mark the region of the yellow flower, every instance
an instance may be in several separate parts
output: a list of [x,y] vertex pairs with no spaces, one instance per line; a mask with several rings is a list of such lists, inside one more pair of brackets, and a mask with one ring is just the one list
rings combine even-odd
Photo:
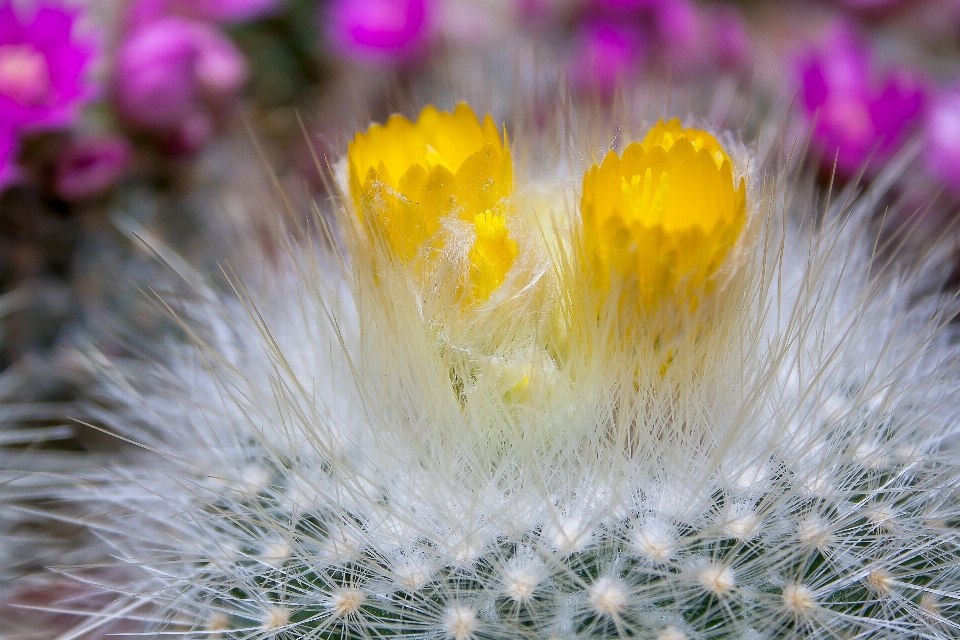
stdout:
[[400,115],[393,115],[384,125],[374,124],[365,133],[358,132],[348,147],[349,181],[351,196],[358,217],[376,237],[382,238],[392,253],[392,258],[402,263],[410,263],[424,247],[442,248],[441,220],[448,215],[474,224],[478,239],[470,253],[470,292],[474,299],[484,299],[501,284],[517,253],[516,243],[508,238],[505,223],[508,202],[513,190],[512,163],[505,131],[502,139],[490,115],[485,115],[482,124],[468,104],[459,103],[452,113],[438,111],[432,104],[423,110],[415,123]]
[[518,255],[517,243],[508,237],[504,217],[488,210],[475,216],[476,240],[469,254],[471,269],[471,295],[474,300],[484,300],[502,284],[506,273]]
[[630,144],[620,156],[610,151],[599,166],[595,165],[585,174],[583,185],[582,214],[587,265],[600,290],[609,291],[615,281],[622,283],[624,294],[635,286],[641,307],[651,311],[667,298],[695,307],[701,294],[710,290],[713,276],[738,238],[745,221],[745,184],[743,178],[735,185],[730,159],[717,140],[707,132],[695,129],[683,129],[676,118],[665,123],[661,121],[648,133],[643,142]]

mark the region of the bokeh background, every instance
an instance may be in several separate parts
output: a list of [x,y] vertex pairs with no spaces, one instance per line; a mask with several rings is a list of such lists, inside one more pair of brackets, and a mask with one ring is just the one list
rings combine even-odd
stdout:
[[[739,2],[664,0],[0,0],[0,462],[26,447],[114,452],[121,443],[77,420],[104,427],[89,374],[71,361],[74,349],[91,339],[111,355],[148,358],[156,337],[178,329],[149,294],[154,269],[179,270],[179,259],[211,274],[229,259],[235,234],[270,233],[270,217],[304,211],[334,195],[326,167],[342,153],[352,132],[399,109],[411,116],[430,99],[447,108],[457,99],[477,100],[501,121],[520,109],[527,127],[547,122],[570,104],[610,105],[610,113],[627,110],[635,89],[703,96],[678,105],[676,116],[696,112],[715,126],[742,132],[747,142],[760,123],[776,122],[778,148],[764,146],[763,153],[799,158],[823,195],[866,188],[876,181],[891,182],[883,212],[916,223],[917,247],[950,237],[960,208],[960,0],[746,0]],[[74,587],[47,584],[3,596],[30,606],[70,597]],[[147,237],[164,254],[152,262],[138,238]],[[52,615],[42,626],[52,630],[75,621]],[[34,553],[24,571],[43,566],[43,553]],[[955,268],[957,253],[946,250],[946,268]],[[6,608],[6,618],[38,614]],[[65,557],[51,545],[49,557]]]

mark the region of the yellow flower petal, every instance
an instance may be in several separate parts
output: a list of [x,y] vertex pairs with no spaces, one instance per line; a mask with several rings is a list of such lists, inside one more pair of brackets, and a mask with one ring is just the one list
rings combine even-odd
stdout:
[[403,264],[410,262],[425,246],[442,247],[442,240],[437,238],[443,217],[452,216],[476,225],[478,243],[470,252],[470,291],[475,300],[485,299],[503,280],[516,255],[516,243],[506,237],[504,218],[513,188],[512,163],[505,132],[502,137],[489,114],[481,122],[469,106],[461,102],[452,112],[440,112],[432,105],[424,108],[415,123],[399,115],[390,116],[385,125],[373,125],[365,132],[358,132],[348,147],[349,183],[353,204],[358,217],[376,237],[382,238],[392,253],[392,258]]
[[507,272],[515,260],[518,253],[517,243],[508,237],[508,231],[505,225],[504,217],[488,210],[483,213],[477,214],[475,220],[476,240],[469,254],[471,269],[470,281],[472,299],[480,301],[487,299],[502,283]]
[[718,141],[706,131],[682,128],[677,119],[665,123],[659,121],[642,142],[629,145],[620,156],[613,152],[608,153],[599,166],[595,165],[584,176],[582,202],[586,263],[600,289],[608,290],[615,279],[636,290],[641,307],[654,309],[665,299],[675,299],[693,309],[739,236],[745,222],[746,208],[744,179],[734,183],[730,159]]

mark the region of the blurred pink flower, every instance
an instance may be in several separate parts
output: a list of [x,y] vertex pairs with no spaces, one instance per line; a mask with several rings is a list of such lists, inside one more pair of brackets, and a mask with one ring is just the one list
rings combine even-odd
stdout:
[[95,95],[95,87],[84,76],[93,54],[93,47],[88,43],[78,41],[73,33],[77,15],[75,11],[65,9],[51,3],[41,2],[30,17],[18,16],[9,0],[0,0],[0,119],[30,132],[68,126],[75,118],[82,104]]
[[130,125],[164,138],[180,150],[193,151],[204,145],[235,102],[247,76],[246,60],[226,37],[213,26],[179,17],[165,17],[145,24],[130,33],[118,49],[114,79],[114,98],[121,117]]
[[960,196],[960,86],[935,95],[932,100],[924,124],[925,161],[928,171],[943,181],[954,195]]
[[0,121],[0,192],[17,179],[19,173],[16,161],[18,142],[16,133],[11,123]]
[[926,99],[926,87],[918,77],[904,70],[888,71],[878,85],[873,81],[874,71],[870,52],[858,39],[852,28],[844,22],[833,28],[823,49],[809,53],[799,62],[800,104],[808,121],[813,123],[811,138],[812,145],[821,152],[825,170],[832,170],[835,161],[837,175],[843,178],[853,177],[863,170],[870,175],[893,155],[919,123]]
[[132,154],[132,147],[125,138],[118,136],[99,136],[75,139],[66,144],[58,156],[55,169],[54,186],[58,195],[66,200],[80,200],[95,197],[106,193],[124,173],[130,162]]
[[656,8],[654,21],[659,53],[672,72],[681,75],[693,73],[701,70],[709,64],[709,35],[706,31],[703,16],[691,0],[662,0]]
[[[584,51],[577,57],[592,56],[596,64],[580,63],[578,72],[585,72],[588,76],[608,70],[607,75],[623,74],[628,68],[639,64],[641,58],[648,58],[649,66],[663,73],[687,76],[717,69],[742,69],[751,61],[751,44],[744,19],[737,6],[727,3],[718,3],[702,8],[691,0],[590,0],[577,40],[578,49]],[[613,85],[612,77],[594,79],[593,84]]]
[[752,44],[742,12],[734,5],[724,3],[713,5],[708,11],[705,18],[710,32],[713,57],[713,63],[721,68],[732,69],[740,69],[748,66],[752,59]]
[[277,11],[280,7],[282,0],[135,0],[128,7],[126,14],[126,28],[136,28],[154,20],[175,15],[199,20],[226,23],[240,22],[265,17]]
[[595,20],[581,25],[577,35],[573,57],[570,62],[569,75],[574,86],[582,90],[598,90],[600,95],[608,98],[612,96],[619,82],[626,81],[636,73],[641,62],[644,51],[642,39],[638,31],[610,20]]
[[435,8],[433,0],[332,0],[326,8],[325,19],[325,30],[331,46],[336,53],[345,57],[373,64],[393,64],[411,61],[424,53],[429,43]]

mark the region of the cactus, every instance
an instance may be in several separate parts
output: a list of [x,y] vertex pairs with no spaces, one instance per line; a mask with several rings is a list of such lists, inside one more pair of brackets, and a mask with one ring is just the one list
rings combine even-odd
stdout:
[[[125,615],[145,622],[147,632],[194,638],[659,638],[948,638],[960,633],[960,496],[958,370],[945,303],[931,292],[931,257],[919,264],[875,258],[871,193],[828,206],[814,226],[815,209],[794,181],[750,174],[750,153],[728,137],[660,122],[636,147],[608,157],[585,174],[579,207],[564,201],[578,180],[559,176],[545,188],[556,195],[549,214],[521,210],[507,144],[495,125],[462,106],[450,115],[427,109],[416,123],[399,118],[357,136],[336,171],[348,196],[337,206],[342,236],[324,250],[298,244],[258,278],[231,277],[233,291],[225,295],[191,277],[190,295],[163,298],[188,339],[169,341],[167,361],[146,367],[89,354],[113,406],[107,426],[145,449],[126,463],[54,484],[50,495],[78,508],[72,516],[102,538],[125,578],[101,587],[118,595],[104,610],[89,612],[85,630]],[[678,185],[713,179],[712,195],[690,206]],[[393,144],[424,149],[415,159],[377,159]],[[723,198],[729,208],[714,215],[704,209]]]

